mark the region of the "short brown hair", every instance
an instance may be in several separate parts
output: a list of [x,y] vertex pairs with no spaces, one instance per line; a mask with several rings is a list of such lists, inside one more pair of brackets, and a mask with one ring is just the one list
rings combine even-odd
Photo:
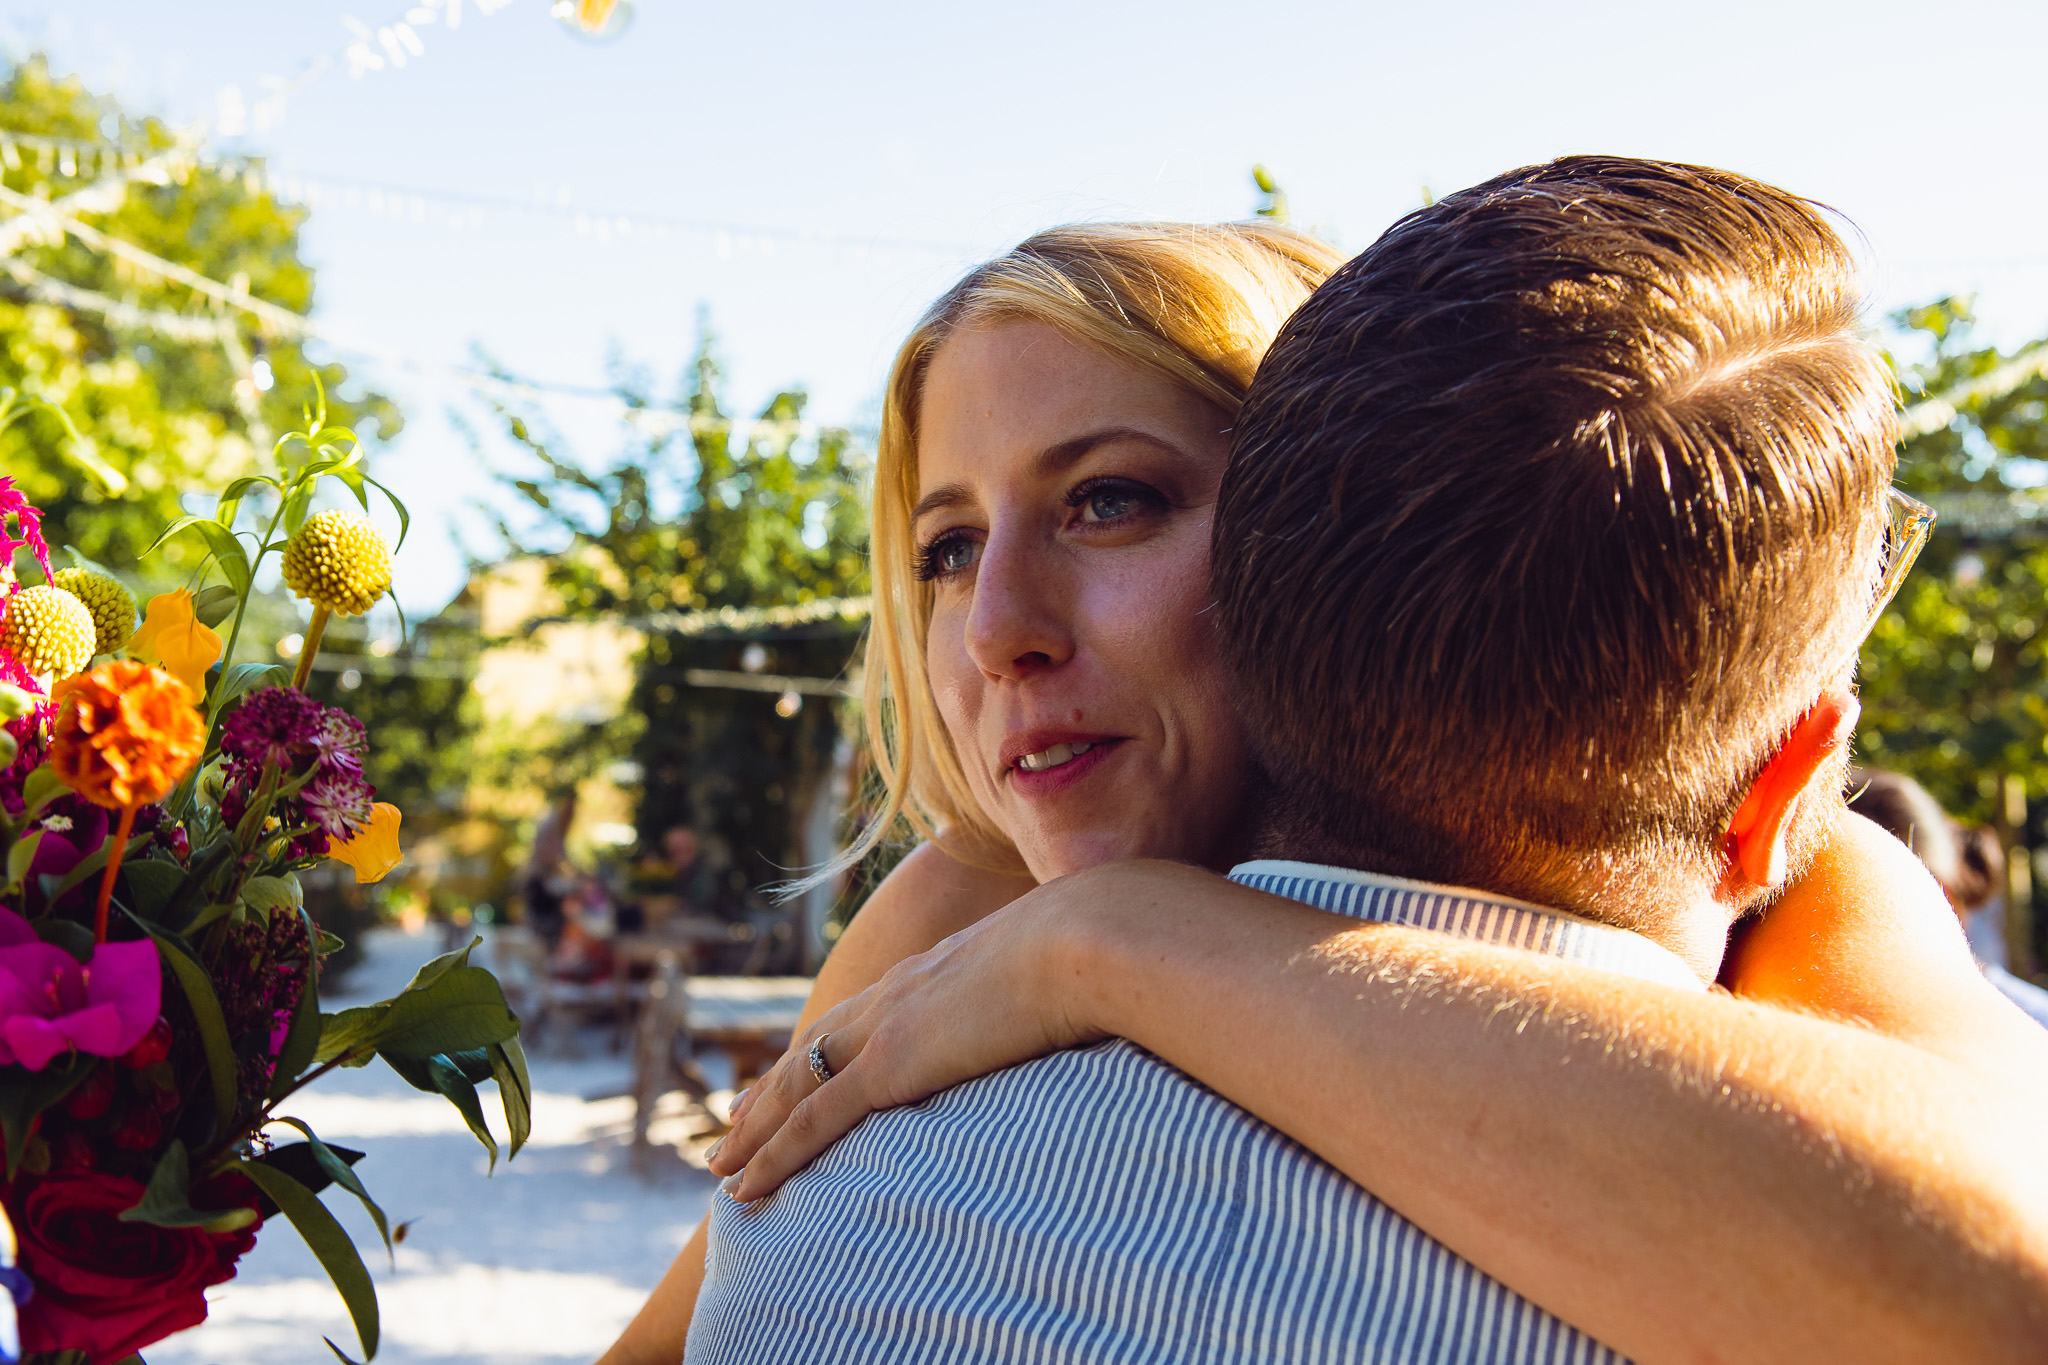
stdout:
[[1858,610],[1867,610],[1893,459],[1895,393],[1883,363],[1860,336],[1854,260],[1815,204],[1728,171],[1619,158],[1573,157],[1504,175],[1407,216],[1318,290],[1275,339],[1241,414],[1214,530],[1213,568],[1224,647],[1287,836],[1379,871],[1574,903],[1591,887],[1673,864],[1707,871],[1742,793],[1791,725],[1848,659]]

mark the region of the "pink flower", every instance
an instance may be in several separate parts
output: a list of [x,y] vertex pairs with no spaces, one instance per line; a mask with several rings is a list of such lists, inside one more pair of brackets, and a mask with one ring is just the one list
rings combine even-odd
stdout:
[[123,1055],[148,1033],[160,1014],[162,979],[157,949],[147,940],[97,945],[90,963],[82,965],[65,950],[41,941],[24,918],[0,909],[0,1065],[16,1063],[38,1072],[55,1057],[72,1049],[108,1057]]

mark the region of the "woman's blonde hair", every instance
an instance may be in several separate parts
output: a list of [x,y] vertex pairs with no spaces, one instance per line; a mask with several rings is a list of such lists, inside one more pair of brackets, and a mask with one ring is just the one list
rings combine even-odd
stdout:
[[878,445],[871,530],[873,609],[867,649],[863,711],[874,772],[882,789],[877,813],[834,867],[847,867],[867,855],[902,822],[964,862],[997,870],[1023,871],[1019,852],[979,807],[939,713],[923,660],[933,590],[914,576],[911,516],[918,489],[917,416],[925,376],[937,348],[957,330],[1007,321],[1032,320],[1164,377],[1235,418],[1261,359],[1285,320],[1344,259],[1332,246],[1275,223],[1210,225],[1162,223],[1076,225],[1045,231],[969,273],[931,307],[900,348],[888,383]]

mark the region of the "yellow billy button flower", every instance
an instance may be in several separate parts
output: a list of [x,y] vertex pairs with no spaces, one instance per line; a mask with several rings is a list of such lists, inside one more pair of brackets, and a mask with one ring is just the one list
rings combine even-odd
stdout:
[[153,597],[148,603],[144,622],[128,641],[129,655],[146,662],[156,662],[186,685],[196,699],[204,696],[206,671],[221,657],[223,646],[219,636],[194,616],[192,594],[184,588]]
[[4,615],[0,615],[0,646],[31,674],[63,677],[76,673],[92,660],[97,633],[91,611],[76,596],[59,588],[45,585],[20,589],[5,601]]
[[85,604],[93,619],[97,635],[95,654],[112,654],[127,644],[136,627],[136,604],[128,589],[115,578],[86,568],[75,567],[58,571],[53,580],[55,586],[72,594]]
[[303,689],[331,614],[354,616],[366,612],[391,586],[390,553],[381,535],[365,518],[335,509],[310,517],[287,544],[281,566],[284,582],[299,597],[310,601],[315,608],[305,636],[291,686]]
[[357,883],[377,882],[402,860],[398,837],[402,816],[398,808],[390,803],[375,802],[369,822],[345,842],[330,843],[327,856],[354,868]]
[[337,509],[312,516],[291,539],[286,548],[281,565],[285,584],[299,597],[310,601],[317,608],[345,616],[362,615],[389,589],[392,579],[390,554],[382,536],[365,518]]

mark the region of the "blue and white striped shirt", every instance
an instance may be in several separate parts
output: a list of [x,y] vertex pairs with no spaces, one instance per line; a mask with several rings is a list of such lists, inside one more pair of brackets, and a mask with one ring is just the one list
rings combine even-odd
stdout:
[[[1620,1356],[1487,1276],[1300,1145],[1129,1041],[1115,1040],[1034,1060],[867,1119],[769,1199],[744,1208],[721,1194],[713,1200],[707,1273],[685,1354],[691,1365],[762,1365],[767,1362],[1437,1362],[1617,1362]],[[1676,955],[1636,934],[1482,894],[1298,863],[1254,862],[1235,869],[1232,880],[1360,919],[1424,927],[1692,989],[1702,984]]]

